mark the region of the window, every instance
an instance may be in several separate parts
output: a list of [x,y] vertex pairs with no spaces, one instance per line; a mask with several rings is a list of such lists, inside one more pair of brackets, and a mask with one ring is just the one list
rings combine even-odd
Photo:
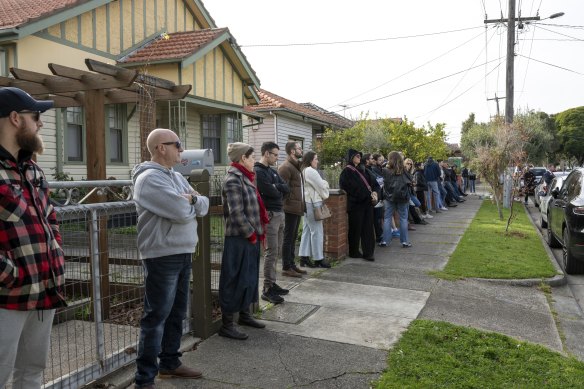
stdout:
[[65,150],[66,162],[84,162],[84,143],[85,145],[83,126],[83,111],[81,107],[70,107],[66,109],[66,123],[65,146]]
[[221,115],[201,115],[202,124],[203,140],[203,149],[212,149],[214,154],[214,163],[221,163],[222,159],[221,157],[222,153],[221,138]]
[[7,55],[5,49],[0,47],[0,76],[7,76]]
[[106,110],[107,114],[107,128],[109,128],[109,140],[108,155],[110,163],[123,163],[124,161],[125,142],[124,129],[126,124],[125,109],[126,105],[108,105]]
[[242,134],[241,120],[237,119],[236,115],[226,115],[226,138],[227,144],[235,142],[241,142],[243,137]]

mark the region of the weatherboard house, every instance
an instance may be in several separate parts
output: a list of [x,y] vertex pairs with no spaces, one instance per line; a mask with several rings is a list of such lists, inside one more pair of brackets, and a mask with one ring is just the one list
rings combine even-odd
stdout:
[[[78,69],[76,84],[95,76],[81,73],[88,72],[87,59],[124,69],[137,70],[139,74],[163,80],[172,91],[182,85],[187,86],[178,101],[171,92],[166,98],[161,87],[153,105],[142,104],[140,93],[129,94],[130,88],[109,89],[105,93],[102,123],[106,127],[98,134],[103,134],[106,151],[104,177],[89,177],[102,180],[107,177],[128,178],[132,167],[144,159],[143,145],[145,136],[142,111],[149,108],[150,128],[165,127],[175,131],[187,149],[212,148],[217,166],[227,164],[226,143],[243,140],[242,123],[245,107],[261,102],[257,92],[261,83],[227,28],[218,28],[200,0],[56,0],[48,1],[26,0],[0,0],[0,86],[18,86],[24,89],[30,85],[25,71],[10,73],[10,67],[35,73],[34,96],[38,98],[50,98],[61,103],[42,116],[45,152],[37,158],[49,177],[60,172],[76,179],[88,178],[88,159],[96,142],[94,131],[88,132],[88,121],[91,91],[71,91],[63,87],[69,74],[65,71],[54,76],[47,64],[58,64],[67,69]],[[39,74],[47,74],[47,80],[39,79]],[[113,73],[110,80],[124,73]]]

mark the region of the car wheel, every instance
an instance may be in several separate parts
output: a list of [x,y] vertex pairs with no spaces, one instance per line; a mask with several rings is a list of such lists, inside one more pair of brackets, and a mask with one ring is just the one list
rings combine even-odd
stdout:
[[562,244],[564,271],[568,274],[580,274],[584,273],[584,262],[576,260],[571,252],[570,247],[570,235],[567,227],[563,232],[563,246]]
[[[552,229],[553,228],[549,227],[547,229],[547,242],[549,247],[554,248],[559,248],[560,246],[560,244],[553,234]],[[548,222],[549,220],[549,214],[548,216]]]
[[540,213],[540,225],[542,228],[546,228],[548,227],[547,222],[548,221],[545,221],[541,215]]

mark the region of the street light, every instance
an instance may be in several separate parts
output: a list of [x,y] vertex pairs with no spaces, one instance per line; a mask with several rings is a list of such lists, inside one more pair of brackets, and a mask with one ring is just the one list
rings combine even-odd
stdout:
[[564,12],[558,12],[556,13],[555,13],[551,15],[547,18],[545,19],[554,19],[560,17],[564,15]]

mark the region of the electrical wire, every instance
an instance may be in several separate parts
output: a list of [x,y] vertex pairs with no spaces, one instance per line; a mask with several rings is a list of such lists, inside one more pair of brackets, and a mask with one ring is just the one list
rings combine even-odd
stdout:
[[[351,106],[353,108],[368,104],[374,102],[382,100],[396,95],[409,91],[428,85],[432,84],[437,82],[457,75],[472,69],[484,66],[484,64],[480,64],[468,69],[462,70],[427,82],[408,88],[392,93],[391,94],[374,99],[361,103]],[[502,59],[498,58],[487,62],[489,63],[495,61]],[[340,110],[333,112],[336,113],[343,111],[343,109]]]
[[340,105],[348,102],[354,99],[362,96],[373,91],[382,87],[394,81],[427,65],[448,54],[472,41],[481,35],[482,35],[482,31],[479,35],[474,36],[462,43],[443,53],[438,56],[431,59],[420,65],[385,82],[372,88],[344,100],[328,108],[329,109],[333,108]]
[[[441,108],[447,105],[456,100],[468,92],[481,82],[483,80],[478,80],[478,81],[468,88],[461,93],[450,100],[442,103],[437,107],[423,115],[416,117],[416,119],[431,114]],[[503,62],[504,61],[500,61],[495,67],[488,72],[486,76],[487,76],[496,70]]]
[[[544,61],[538,60],[534,58],[529,58],[530,60],[544,64],[548,65],[549,66],[557,68],[573,73],[584,76],[584,73],[581,73],[573,70],[549,63]],[[528,58],[520,54],[517,56],[520,56],[526,58]]]
[[530,46],[528,57],[529,58],[527,62],[526,67],[524,74],[523,81],[521,89],[521,92],[517,100],[520,100],[523,94],[527,75],[529,67],[532,49],[533,47],[533,40],[535,33],[535,28],[533,28]]
[[440,35],[482,28],[482,26],[471,27],[445,31],[404,36],[381,38],[359,40],[343,41],[324,42],[302,43],[274,44],[261,44],[239,45],[239,47],[247,47],[245,48],[254,47],[279,47],[302,46],[334,45],[339,44],[343,44],[362,43],[383,41],[415,38]]
[[579,38],[575,37],[565,34],[554,31],[540,26],[537,26],[543,30],[559,35],[569,38],[573,39],[574,40],[580,41],[584,40],[584,39]]
[[584,26],[570,25],[566,25],[554,24],[537,22],[532,24],[536,24],[540,26],[549,26],[565,28],[576,29],[584,29]]

